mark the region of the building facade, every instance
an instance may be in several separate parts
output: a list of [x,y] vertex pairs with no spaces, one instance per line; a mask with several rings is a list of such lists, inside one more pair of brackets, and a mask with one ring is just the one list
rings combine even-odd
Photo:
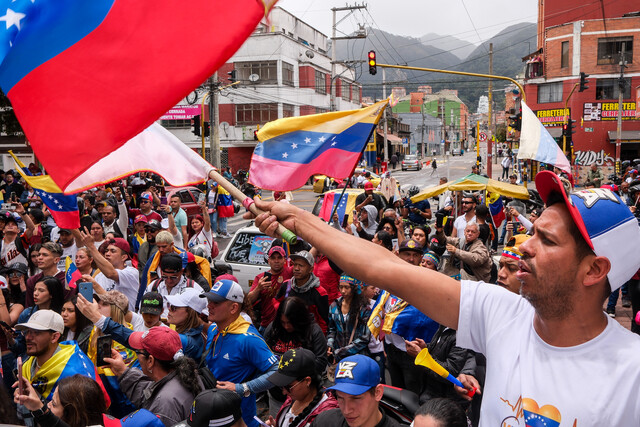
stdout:
[[[239,169],[248,170],[252,152],[257,142],[254,138],[254,131],[268,122],[281,118],[360,108],[362,87],[355,82],[354,70],[340,64],[336,64],[335,99],[331,95],[331,63],[327,36],[302,21],[280,7],[275,7],[269,16],[269,21],[263,20],[252,35],[223,67],[218,72],[218,79],[222,85],[229,85],[230,73],[234,71],[238,84],[221,89],[219,99],[221,166],[230,166],[234,173]],[[202,144],[201,138],[192,133],[191,118],[195,115],[200,114],[203,96],[206,96],[206,87],[195,91],[159,120],[167,128],[190,147],[200,152]],[[204,106],[204,120],[209,121],[208,99]],[[207,137],[205,152],[209,151],[209,142]],[[172,114],[176,110],[178,115]]]
[[[615,170],[619,94],[622,93],[622,119],[620,153],[621,160],[632,160],[640,157],[640,110],[637,102],[640,89],[640,58],[638,51],[640,36],[640,16],[638,5],[627,2],[595,4],[586,5],[577,0],[555,3],[539,0],[539,41],[538,50],[526,57],[525,86],[526,102],[571,158],[579,184],[583,181],[589,168],[593,163],[602,168],[607,175]],[[565,115],[575,122],[575,132],[572,137],[572,143],[563,148],[562,131]],[[579,91],[580,72],[589,74],[586,91]]]

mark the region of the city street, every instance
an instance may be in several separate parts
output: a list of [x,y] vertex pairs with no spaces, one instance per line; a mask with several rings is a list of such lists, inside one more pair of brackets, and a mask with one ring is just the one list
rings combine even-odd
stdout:
[[[437,157],[438,168],[437,173],[432,175],[432,168],[429,166],[425,167],[420,171],[401,171],[399,164],[395,170],[391,171],[393,177],[398,180],[403,190],[412,185],[417,185],[422,191],[422,189],[438,185],[440,176],[446,176],[448,171],[450,181],[458,179],[470,173],[472,165],[475,159],[475,151],[465,152],[464,156],[449,156],[448,162],[441,156]],[[319,194],[314,192],[311,186],[305,186],[293,192],[294,196],[293,204],[305,210],[310,211],[313,209]],[[228,221],[228,233],[233,236],[236,231],[251,222],[242,218],[245,209],[241,209],[239,213]],[[232,239],[228,239],[216,238],[221,254]],[[263,195],[265,200],[272,200],[272,195],[270,191],[266,191]]]

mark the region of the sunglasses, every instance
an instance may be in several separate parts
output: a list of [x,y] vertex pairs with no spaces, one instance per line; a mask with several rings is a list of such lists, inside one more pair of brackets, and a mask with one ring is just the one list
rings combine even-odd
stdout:
[[474,202],[468,201],[462,201],[461,204],[474,204]]
[[135,353],[139,356],[141,355],[147,357],[147,358],[151,355],[145,350],[136,350]]
[[166,275],[164,274],[161,276],[162,280],[178,280],[180,276],[178,275]]
[[139,203],[141,204],[146,203],[150,203],[150,201],[145,199],[144,200],[140,200]]
[[287,393],[290,393],[292,390],[294,388],[303,381],[297,381],[293,383],[282,387],[283,390],[287,391]]
[[179,307],[171,305],[169,307],[169,311],[172,311],[173,312],[186,307]]

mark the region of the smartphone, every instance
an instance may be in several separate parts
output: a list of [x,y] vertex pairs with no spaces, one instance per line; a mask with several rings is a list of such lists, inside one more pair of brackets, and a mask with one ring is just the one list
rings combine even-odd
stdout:
[[160,197],[161,205],[167,205],[168,203],[167,197],[166,196],[162,196]]
[[93,302],[93,286],[92,282],[79,282],[78,287],[78,291],[87,301],[92,302]]
[[11,192],[10,195],[10,201],[13,202],[17,202],[16,192],[15,194],[15,192]]
[[104,366],[109,364],[104,361],[104,357],[111,357],[112,338],[111,335],[104,335],[97,338],[97,347],[96,366]]
[[263,426],[270,427],[269,424],[267,424],[259,418],[257,416],[253,416],[254,420],[259,423],[260,426]]
[[15,334],[15,332],[12,327],[5,322],[1,320],[0,321],[0,325],[4,328],[11,331],[11,332]]
[[23,367],[22,357],[18,357],[17,360],[17,372],[18,386],[20,396],[25,394],[24,390],[23,379],[22,367]]
[[198,199],[198,204],[199,204],[205,201],[206,195],[205,193],[200,193]]
[[399,239],[396,238],[392,239],[392,246],[394,250],[397,250],[398,248],[398,240]]
[[268,280],[271,280],[272,277],[272,273],[270,272],[265,272],[263,276],[266,278],[268,278]]
[[348,225],[348,216],[346,213],[343,218],[343,220],[341,226],[343,229],[347,227]]

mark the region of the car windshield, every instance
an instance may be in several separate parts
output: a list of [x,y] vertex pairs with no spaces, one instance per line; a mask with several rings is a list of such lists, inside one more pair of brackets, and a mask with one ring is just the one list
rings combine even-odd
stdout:
[[417,156],[415,155],[406,155],[405,158],[405,160],[411,160],[409,161],[417,160]]
[[261,234],[246,233],[242,232],[236,234],[234,241],[231,243],[231,247],[226,256],[225,261],[234,263],[260,265],[267,265],[266,256],[274,238]]

